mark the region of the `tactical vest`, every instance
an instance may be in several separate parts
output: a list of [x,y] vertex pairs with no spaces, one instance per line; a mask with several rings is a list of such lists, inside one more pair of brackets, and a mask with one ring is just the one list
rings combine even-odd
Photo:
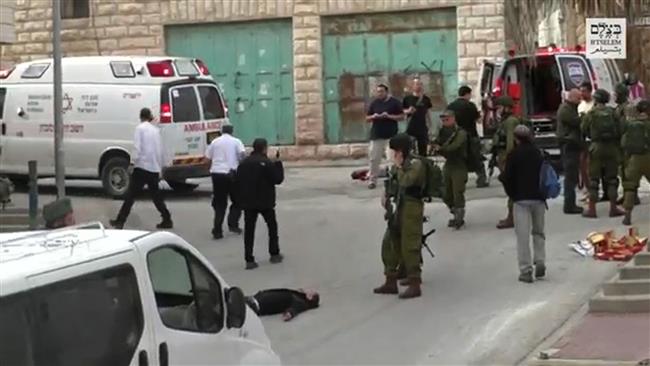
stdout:
[[594,108],[589,113],[592,120],[590,130],[591,140],[595,142],[614,142],[620,138],[619,127],[614,117],[614,113],[611,108],[605,107],[607,108]]
[[622,146],[625,152],[629,154],[644,154],[650,151],[650,120],[646,119],[636,119],[632,120],[629,120],[626,125],[626,129],[622,139]]

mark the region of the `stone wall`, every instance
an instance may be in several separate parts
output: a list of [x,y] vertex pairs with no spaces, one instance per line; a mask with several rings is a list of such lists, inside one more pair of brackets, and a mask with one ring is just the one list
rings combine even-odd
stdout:
[[[458,83],[477,85],[481,58],[503,56],[505,52],[504,17],[503,0],[116,0],[90,0],[90,18],[76,19],[64,19],[62,25],[63,55],[163,55],[165,50],[163,25],[203,22],[223,22],[280,18],[293,18],[294,77],[296,136],[296,145],[308,145],[302,149],[305,155],[331,156],[360,154],[363,145],[319,146],[324,140],[321,32],[321,15],[381,12],[457,7],[458,41]],[[17,40],[15,44],[1,47],[0,60],[13,63],[51,56],[51,0],[17,0],[15,16]]]

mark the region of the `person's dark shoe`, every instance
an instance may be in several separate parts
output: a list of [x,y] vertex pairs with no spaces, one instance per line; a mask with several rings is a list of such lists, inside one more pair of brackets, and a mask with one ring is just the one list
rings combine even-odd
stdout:
[[499,221],[497,225],[496,224],[497,229],[504,229],[513,228],[514,226],[514,222],[512,217],[510,216],[506,217],[508,218]]
[[374,294],[398,294],[397,280],[396,277],[392,276],[386,276],[385,283],[377,288],[373,289]]
[[584,210],[583,209],[583,208],[577,206],[573,206],[575,207],[564,208],[563,212],[566,214],[572,215],[573,214],[582,214]]
[[377,187],[377,184],[374,182],[372,182],[368,184],[368,189],[373,190]]
[[213,231],[212,236],[214,240],[219,240],[224,238],[224,237],[223,233],[219,232],[214,232]]
[[460,230],[465,224],[465,221],[461,219],[462,220],[456,220],[455,219],[454,224],[453,228],[456,230]]
[[590,200],[589,201],[587,210],[583,211],[582,216],[586,218],[597,218],[596,208],[596,204],[594,201]]
[[408,281],[408,286],[405,291],[399,294],[399,298],[402,299],[407,299],[419,297],[421,296],[421,286],[420,288],[421,280],[418,278],[409,278]]
[[529,283],[533,283],[534,281],[532,272],[525,272],[520,274],[518,280],[522,282]]
[[610,206],[609,217],[619,217],[625,215],[625,211],[621,210],[616,204],[616,202],[617,201],[613,200],[610,202]]
[[156,228],[159,229],[172,229],[173,227],[173,222],[170,220],[163,220],[162,222],[156,225]]
[[546,274],[546,269],[545,264],[536,264],[535,267],[535,278],[540,279],[540,278],[544,278]]
[[254,262],[246,262],[245,270],[251,270],[255,269],[259,267],[258,263]]
[[455,227],[456,224],[455,219],[454,220],[453,218],[449,220],[447,226],[448,227]]
[[110,220],[109,223],[112,228],[122,230],[124,226],[124,223],[117,220]]
[[240,235],[243,233],[242,229],[238,227],[229,227],[229,231],[232,233]]
[[282,254],[278,254],[276,255],[272,255],[270,258],[270,262],[274,264],[280,263],[283,262],[283,258],[284,258]]

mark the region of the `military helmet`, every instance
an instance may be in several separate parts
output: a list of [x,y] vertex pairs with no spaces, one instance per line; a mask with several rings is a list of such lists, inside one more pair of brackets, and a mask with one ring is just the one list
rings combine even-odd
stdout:
[[615,93],[620,96],[627,96],[629,92],[627,85],[623,83],[618,83],[615,87]]
[[610,96],[609,92],[603,89],[597,89],[593,94],[593,99],[598,103],[605,104],[609,102],[610,100]]
[[66,197],[52,202],[47,204],[43,208],[43,217],[47,224],[63,218],[69,213],[73,212],[71,201],[69,198]]
[[514,106],[514,100],[509,96],[501,96],[496,99],[495,103],[497,106],[512,107]]
[[637,111],[640,113],[650,113],[650,100],[646,99],[639,101],[636,106]]
[[389,148],[396,151],[400,151],[405,155],[409,153],[413,145],[412,143],[411,136],[405,133],[400,133],[392,137],[389,141]]

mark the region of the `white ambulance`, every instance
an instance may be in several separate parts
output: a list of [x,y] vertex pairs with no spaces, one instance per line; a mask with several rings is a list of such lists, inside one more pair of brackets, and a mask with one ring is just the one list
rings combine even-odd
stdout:
[[[150,108],[159,121],[167,166],[164,171],[164,177],[173,189],[190,189],[195,187],[184,183],[186,178],[209,176],[203,155],[207,144],[218,135],[222,125],[228,123],[227,111],[221,91],[206,67],[200,60],[174,57],[141,57],[100,56],[62,58],[63,85],[64,163],[67,178],[93,179],[100,178],[107,193],[117,198],[125,194],[129,181],[127,170],[131,157],[134,130],[139,122],[139,111],[145,107]],[[17,64],[14,68],[0,73],[0,174],[25,180],[29,160],[37,160],[39,176],[54,176],[53,73],[52,59]]]
[[3,365],[141,365],[239,365],[280,364],[279,357],[272,349],[260,320],[247,304],[240,288],[229,286],[204,257],[191,245],[173,233],[105,230],[99,222],[52,231],[0,234],[0,353]]

